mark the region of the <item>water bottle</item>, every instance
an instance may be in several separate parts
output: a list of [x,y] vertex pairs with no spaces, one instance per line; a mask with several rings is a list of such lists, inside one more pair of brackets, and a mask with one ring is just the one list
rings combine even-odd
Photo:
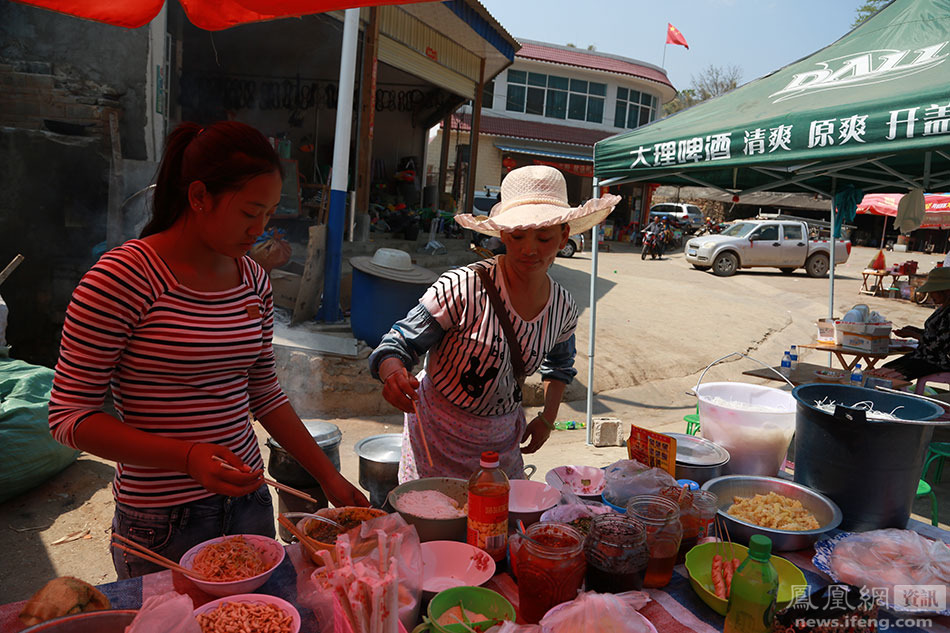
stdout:
[[772,629],[779,583],[778,573],[771,562],[771,540],[763,535],[753,535],[750,540],[748,557],[742,562],[736,571],[731,584],[724,629],[724,633],[768,633]]
[[790,349],[791,370],[794,372],[798,369],[799,361],[798,350],[796,345],[792,345]]
[[780,367],[780,372],[783,376],[788,377],[791,375],[791,356],[789,351],[785,351]]
[[863,372],[860,362],[852,369],[850,380],[850,384],[853,386],[859,387],[863,386]]

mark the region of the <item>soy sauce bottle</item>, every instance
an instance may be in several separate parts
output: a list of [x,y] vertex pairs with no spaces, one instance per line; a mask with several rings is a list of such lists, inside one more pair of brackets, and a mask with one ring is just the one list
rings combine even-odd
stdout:
[[510,485],[507,475],[499,467],[499,454],[494,451],[484,451],[481,456],[480,469],[471,476],[468,486],[468,508],[467,540],[469,544],[484,550],[498,563],[505,560],[507,548],[508,520],[508,508]]

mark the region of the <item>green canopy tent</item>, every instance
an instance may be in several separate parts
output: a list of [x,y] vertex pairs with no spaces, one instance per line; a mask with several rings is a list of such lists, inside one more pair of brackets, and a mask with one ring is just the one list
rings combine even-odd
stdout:
[[[822,50],[721,96],[638,129],[611,137],[594,145],[595,186],[642,182],[711,187],[734,194],[734,202],[744,194],[762,191],[808,191],[830,198],[850,185],[866,192],[899,188],[937,191],[950,189],[950,0],[895,0],[870,19]],[[834,262],[832,257],[829,308],[833,311]],[[596,283],[596,249],[592,264]],[[592,315],[591,355],[593,359],[593,319]]]

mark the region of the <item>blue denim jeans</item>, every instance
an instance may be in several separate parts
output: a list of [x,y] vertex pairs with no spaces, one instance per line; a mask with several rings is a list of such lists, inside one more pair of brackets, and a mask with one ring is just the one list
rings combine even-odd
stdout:
[[[273,538],[275,534],[272,499],[266,483],[253,493],[240,497],[217,495],[178,506],[163,508],[139,508],[117,503],[112,525],[113,532],[126,537],[176,562],[192,547],[206,540],[224,535],[243,534],[257,534]],[[119,581],[162,570],[159,566],[112,547],[113,560]]]

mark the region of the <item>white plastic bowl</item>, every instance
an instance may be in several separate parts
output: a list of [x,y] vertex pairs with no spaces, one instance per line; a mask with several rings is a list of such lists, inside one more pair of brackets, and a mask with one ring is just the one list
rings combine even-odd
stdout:
[[605,471],[600,468],[589,466],[566,465],[557,467],[547,472],[544,480],[551,486],[560,490],[563,484],[568,486],[573,493],[579,496],[595,498],[599,499],[605,487]]
[[509,525],[516,528],[518,519],[522,521],[526,527],[539,521],[542,513],[558,504],[562,495],[559,490],[542,482],[537,482],[529,480],[511,480],[511,484],[509,496]]
[[267,604],[276,606],[292,617],[291,629],[291,633],[299,633],[301,626],[301,618],[297,609],[290,603],[278,597],[266,594],[239,594],[220,598],[202,605],[194,610],[195,616],[213,611],[222,604],[231,602]]
[[461,586],[480,586],[494,575],[496,567],[494,560],[484,551],[471,545],[454,541],[429,541],[421,544],[423,567],[423,576],[422,587],[424,591],[434,594],[449,588]]
[[231,535],[210,539],[193,547],[184,554],[180,561],[180,565],[188,569],[193,569],[194,559],[204,547],[238,536],[243,536],[245,540],[259,550],[268,566],[265,572],[249,578],[241,580],[222,582],[204,581],[189,577],[195,585],[210,595],[221,597],[247,593],[253,591],[265,583],[283,560],[285,554],[284,547],[276,540],[263,536],[251,534]]

